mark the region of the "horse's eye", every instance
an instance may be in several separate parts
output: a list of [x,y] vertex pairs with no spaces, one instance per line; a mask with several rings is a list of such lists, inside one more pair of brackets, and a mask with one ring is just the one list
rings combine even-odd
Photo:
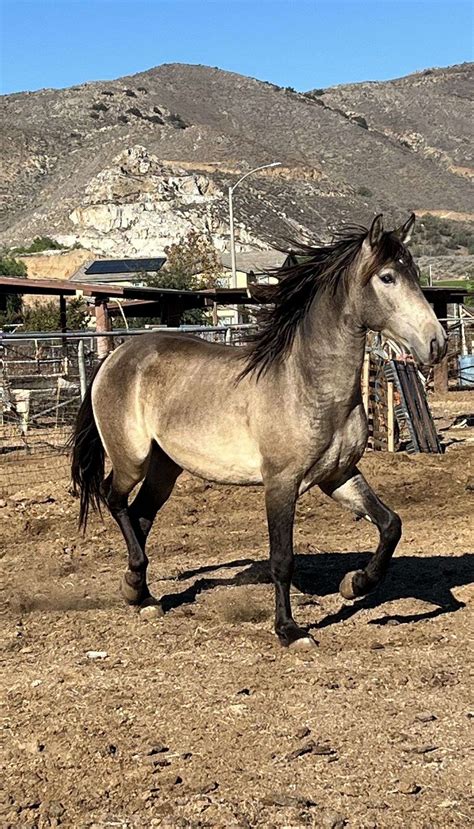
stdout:
[[382,274],[380,277],[381,281],[385,284],[390,284],[394,282],[394,279],[392,275],[388,274]]

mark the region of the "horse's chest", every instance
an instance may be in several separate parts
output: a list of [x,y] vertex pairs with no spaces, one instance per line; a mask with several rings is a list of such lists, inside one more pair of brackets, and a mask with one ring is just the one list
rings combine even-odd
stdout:
[[335,430],[330,439],[304,475],[300,490],[300,494],[316,484],[343,474],[357,464],[365,449],[367,438],[367,423],[365,413],[362,406],[355,409],[341,426]]

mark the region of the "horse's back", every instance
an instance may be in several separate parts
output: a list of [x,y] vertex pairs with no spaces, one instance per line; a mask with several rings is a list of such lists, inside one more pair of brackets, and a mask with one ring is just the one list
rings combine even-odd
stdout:
[[205,371],[209,375],[220,372],[233,379],[237,377],[243,365],[244,350],[239,347],[210,342],[196,336],[174,332],[164,332],[160,331],[133,337],[121,345],[106,359],[95,380],[96,388],[111,383],[122,394],[128,394],[137,383],[142,383],[144,379],[151,380],[153,384],[173,382],[181,377],[196,376],[196,372]]
[[115,354],[121,351],[123,355],[142,357],[152,354],[168,353],[178,357],[182,354],[187,356],[191,355],[214,358],[218,357],[234,359],[242,355],[243,351],[240,347],[225,345],[220,342],[212,342],[193,334],[170,331],[154,331],[130,339],[116,350]]

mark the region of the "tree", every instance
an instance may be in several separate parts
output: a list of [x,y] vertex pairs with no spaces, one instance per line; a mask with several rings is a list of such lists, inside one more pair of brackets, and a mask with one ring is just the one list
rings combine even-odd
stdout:
[[[222,270],[216,249],[208,239],[192,228],[186,236],[182,237],[177,243],[172,244],[165,248],[167,259],[165,266],[157,273],[145,275],[144,280],[146,285],[151,287],[172,288],[183,290],[196,290],[215,287]],[[190,324],[204,324],[209,321],[207,313],[200,309],[194,309],[183,314],[183,322]]]
[[165,248],[167,259],[165,267],[157,275],[170,283],[167,287],[187,288],[191,290],[196,290],[214,287],[222,270],[216,249],[208,239],[192,229],[176,243]]
[[[59,331],[61,326],[59,304],[58,300],[50,300],[46,302],[40,302],[32,306],[27,307],[23,313],[24,330],[29,331]],[[90,319],[90,315],[84,298],[74,298],[67,302],[66,311],[66,325],[69,330],[81,330],[87,328]]]
[[[21,321],[22,299],[22,294],[6,294],[0,296],[0,326]],[[8,255],[4,255],[0,257],[0,276],[7,276],[23,278],[27,278],[27,269],[24,263],[17,260]]]

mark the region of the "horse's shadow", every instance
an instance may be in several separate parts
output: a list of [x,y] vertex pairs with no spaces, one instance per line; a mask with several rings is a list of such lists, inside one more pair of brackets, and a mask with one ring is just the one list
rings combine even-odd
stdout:
[[[466,606],[451,593],[453,588],[471,583],[474,570],[474,554],[467,553],[460,555],[402,556],[394,557],[384,583],[371,594],[353,603],[343,605],[338,611],[327,616],[311,627],[320,628],[349,618],[362,609],[373,609],[387,602],[408,598],[416,599],[436,606],[432,610],[406,615],[385,615],[371,620],[371,624],[385,624],[391,620],[403,623],[419,621],[455,611]],[[239,586],[271,582],[268,562],[249,559],[241,559],[223,564],[209,565],[182,573],[178,578],[188,580],[197,576],[197,580],[181,592],[171,593],[162,597],[162,607],[165,612],[193,602],[200,593],[221,586]],[[328,552],[295,556],[294,586],[306,596],[324,596],[337,593],[341,579],[349,571],[364,568],[372,555],[368,553],[347,553]],[[237,574],[227,577],[219,575],[219,569],[243,567]],[[218,572],[215,577],[201,576],[213,570]]]

